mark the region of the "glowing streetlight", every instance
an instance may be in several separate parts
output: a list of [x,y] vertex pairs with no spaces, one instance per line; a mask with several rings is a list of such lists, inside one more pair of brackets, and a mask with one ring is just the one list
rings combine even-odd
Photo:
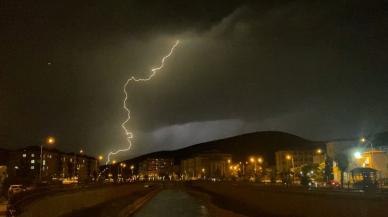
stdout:
[[130,167],[132,175],[133,176],[134,165],[131,165]]
[[113,165],[116,164],[116,160],[113,160],[112,163]]
[[258,158],[257,161],[258,163],[262,163],[263,161],[263,159],[262,158]]
[[363,137],[359,140],[363,143],[367,142],[365,141],[367,140]]
[[295,167],[294,164],[294,159],[292,155],[288,154],[287,153],[286,158],[287,160],[291,160],[292,165],[292,169],[293,171]]
[[321,154],[322,152],[322,150],[321,149],[317,149],[316,152],[317,154]]
[[286,154],[286,159],[289,160],[293,159],[292,158],[292,156],[288,154],[287,156]]
[[84,151],[82,149],[78,152],[81,154],[83,154]]
[[252,163],[256,162],[255,161],[255,160],[252,156],[250,159],[251,164]]
[[357,159],[360,159],[362,156],[361,152],[358,151],[354,153],[354,157]]
[[[40,163],[39,176],[39,180],[42,181],[42,175],[43,159],[43,144],[41,144],[40,147]],[[55,138],[51,136],[50,136],[46,138],[46,143],[47,145],[51,145],[55,144]]]
[[101,161],[103,160],[103,156],[101,155],[97,158]]
[[228,158],[227,163],[230,164],[231,162],[230,158],[229,160]]
[[55,143],[55,138],[51,136],[49,136],[48,138],[47,136],[46,143],[49,145],[51,145]]

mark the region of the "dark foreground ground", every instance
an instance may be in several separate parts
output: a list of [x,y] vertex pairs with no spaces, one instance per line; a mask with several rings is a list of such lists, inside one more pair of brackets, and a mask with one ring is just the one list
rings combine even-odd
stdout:
[[81,210],[76,210],[63,217],[126,217],[130,216],[141,217],[235,217],[253,216],[254,217],[356,217],[386,217],[388,212],[388,199],[387,195],[357,193],[351,192],[313,191],[302,188],[288,188],[280,186],[265,186],[246,183],[220,182],[215,183],[209,182],[189,182],[185,183],[154,184],[151,188],[142,188],[134,192],[127,196],[112,200],[106,202],[93,207]]
[[195,190],[188,186],[180,184],[173,184],[167,185],[155,184],[154,186],[132,193],[131,195],[108,201],[102,204],[81,210],[76,210],[62,217],[126,217],[130,216],[139,217],[221,217],[245,217],[218,207],[212,204],[208,195]]

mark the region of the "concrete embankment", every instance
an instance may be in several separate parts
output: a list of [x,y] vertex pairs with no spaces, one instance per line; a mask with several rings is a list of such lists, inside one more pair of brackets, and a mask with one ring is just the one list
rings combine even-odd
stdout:
[[19,216],[22,217],[57,217],[62,216],[76,210],[79,210],[98,205],[99,204],[135,193],[140,191],[144,191],[143,184],[139,183],[140,184],[135,184],[121,185],[105,187],[90,189],[81,190],[76,192],[68,192],[58,193],[51,195],[47,195],[41,198],[35,200],[23,207]]
[[351,217],[355,216],[360,217],[386,217],[388,212],[388,197],[384,195],[343,192],[322,192],[302,190],[290,189],[283,187],[265,186],[261,186],[245,184],[223,183],[194,182],[190,185],[195,190],[210,194],[212,203],[222,208],[231,210],[238,213],[248,216],[258,216],[263,217],[270,216],[317,217]]

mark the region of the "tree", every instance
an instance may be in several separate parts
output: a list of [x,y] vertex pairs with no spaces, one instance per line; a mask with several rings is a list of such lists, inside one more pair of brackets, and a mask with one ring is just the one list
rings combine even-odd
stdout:
[[341,172],[341,188],[343,188],[344,177],[344,173],[348,168],[348,164],[349,164],[347,155],[343,153],[339,153],[341,154],[337,154],[335,158],[336,161],[339,169]]
[[323,180],[323,170],[320,166],[319,164],[309,164],[302,166],[300,175],[301,179],[301,184],[305,186],[309,186],[310,182],[311,183],[317,182],[315,183],[322,182]]
[[324,176],[326,183],[330,183],[328,182],[334,179],[333,170],[333,159],[329,158],[328,157],[325,161]]

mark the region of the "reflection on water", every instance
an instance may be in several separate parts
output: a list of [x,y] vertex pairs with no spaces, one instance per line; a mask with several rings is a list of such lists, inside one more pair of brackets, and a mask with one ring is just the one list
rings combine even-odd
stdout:
[[208,217],[209,215],[208,211],[204,205],[203,205],[190,195],[186,193],[181,191],[171,190],[164,190],[157,195],[151,200],[138,212],[133,216],[138,217],[153,217],[157,216],[162,217],[166,216],[167,217]]

